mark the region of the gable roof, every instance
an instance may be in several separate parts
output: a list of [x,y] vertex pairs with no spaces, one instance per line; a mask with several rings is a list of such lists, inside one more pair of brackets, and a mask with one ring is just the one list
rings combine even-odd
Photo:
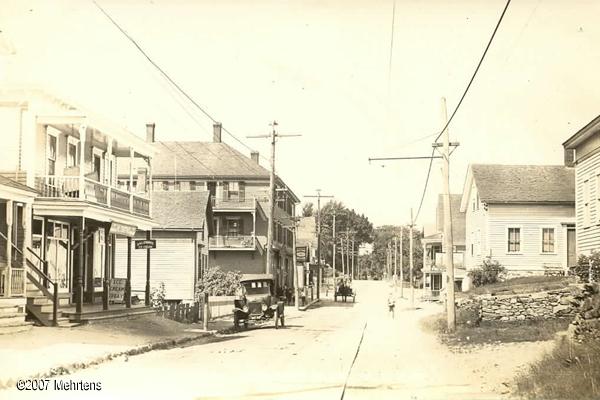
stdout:
[[[465,219],[466,213],[461,211],[461,202],[462,194],[450,194],[450,198],[452,225],[452,232],[454,245],[465,245],[465,229],[466,231]],[[436,227],[438,232],[443,232],[444,216],[443,195],[439,193],[438,199],[438,203],[436,211]],[[429,235],[433,238],[434,235]]]
[[200,142],[196,141],[182,142],[172,141],[174,142],[154,142],[155,149],[159,152],[153,160],[153,173],[154,177],[167,176],[208,177],[213,178],[224,177],[269,179],[270,172],[251,159],[227,144],[220,142]]
[[199,230],[203,227],[206,220],[210,232],[212,208],[209,201],[211,194],[207,191],[155,191],[152,195],[153,218],[158,226],[156,229],[177,230]]
[[490,203],[540,203],[551,204],[575,202],[575,174],[574,169],[559,165],[510,165],[488,164],[474,164],[470,166],[471,179],[467,179],[465,190],[467,197],[473,180],[478,190],[479,196],[482,202]]

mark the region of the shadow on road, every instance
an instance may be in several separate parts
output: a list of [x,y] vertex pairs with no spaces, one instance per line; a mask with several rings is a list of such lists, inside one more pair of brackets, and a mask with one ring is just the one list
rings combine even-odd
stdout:
[[328,299],[320,299],[322,300],[315,304],[310,307],[311,309],[315,309],[325,307],[338,307],[349,308],[353,307],[358,303],[353,303],[351,300],[346,302],[340,301],[335,302],[335,301]]

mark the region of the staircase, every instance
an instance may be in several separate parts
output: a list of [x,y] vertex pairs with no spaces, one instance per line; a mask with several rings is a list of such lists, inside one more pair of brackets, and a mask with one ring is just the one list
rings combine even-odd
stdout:
[[[26,309],[29,317],[44,326],[55,326],[53,315],[53,300],[49,299],[38,287],[38,286],[30,280],[27,283],[27,298]],[[80,324],[70,322],[68,318],[62,315],[62,312],[58,308],[57,315],[56,326],[69,328],[70,327],[79,325]],[[65,305],[69,304],[69,293],[60,293],[58,296],[58,305]]]
[[27,331],[31,329],[32,322],[25,321],[24,305],[14,304],[8,304],[4,302],[0,302],[0,334],[9,334]]

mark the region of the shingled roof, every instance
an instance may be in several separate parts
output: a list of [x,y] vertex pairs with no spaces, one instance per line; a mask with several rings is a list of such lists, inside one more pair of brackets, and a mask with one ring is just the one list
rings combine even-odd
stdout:
[[[210,227],[210,215],[212,212],[209,200],[210,193],[206,191],[155,191],[152,196],[153,219],[159,225],[157,229],[180,230],[198,230],[204,227],[204,222],[208,219]],[[209,215],[207,216],[207,210]]]
[[269,179],[269,171],[245,155],[225,143],[219,142],[205,142],[192,141],[188,142],[158,142],[154,144],[157,153],[153,161],[153,176],[158,177],[164,176],[193,177],[227,177]]
[[0,175],[0,185],[1,185],[29,192],[33,194],[38,194],[38,192],[34,189],[30,187],[20,183],[12,179]]
[[488,203],[575,203],[575,176],[574,169],[559,165],[509,165],[487,164],[472,164],[471,170],[481,201]]

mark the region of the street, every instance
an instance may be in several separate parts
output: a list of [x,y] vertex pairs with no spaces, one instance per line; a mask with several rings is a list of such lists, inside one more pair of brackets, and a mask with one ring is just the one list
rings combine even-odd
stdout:
[[[501,397],[494,385],[484,382],[495,379],[510,379],[517,365],[515,360],[502,360],[502,355],[520,353],[519,364],[529,361],[526,345],[470,355],[452,353],[440,344],[432,334],[422,332],[418,320],[427,315],[441,311],[441,305],[416,302],[417,310],[408,309],[409,299],[398,299],[394,320],[387,312],[388,283],[379,281],[354,282],[358,294],[356,303],[334,303],[327,298],[318,306],[301,313],[288,307],[285,329],[275,330],[272,325],[218,337],[213,343],[153,352],[125,359],[121,358],[68,376],[60,376],[57,380],[100,382],[103,390],[96,392],[86,392],[86,397],[113,399],[157,398],[189,399],[246,398],[269,399],[364,399],[378,398],[411,399],[476,399]],[[2,398],[39,398],[40,392],[20,392],[13,389],[3,393]],[[43,398],[78,398],[83,392],[47,391]],[[408,297],[410,292],[405,290],[404,296]],[[495,366],[488,361],[495,359]]]

